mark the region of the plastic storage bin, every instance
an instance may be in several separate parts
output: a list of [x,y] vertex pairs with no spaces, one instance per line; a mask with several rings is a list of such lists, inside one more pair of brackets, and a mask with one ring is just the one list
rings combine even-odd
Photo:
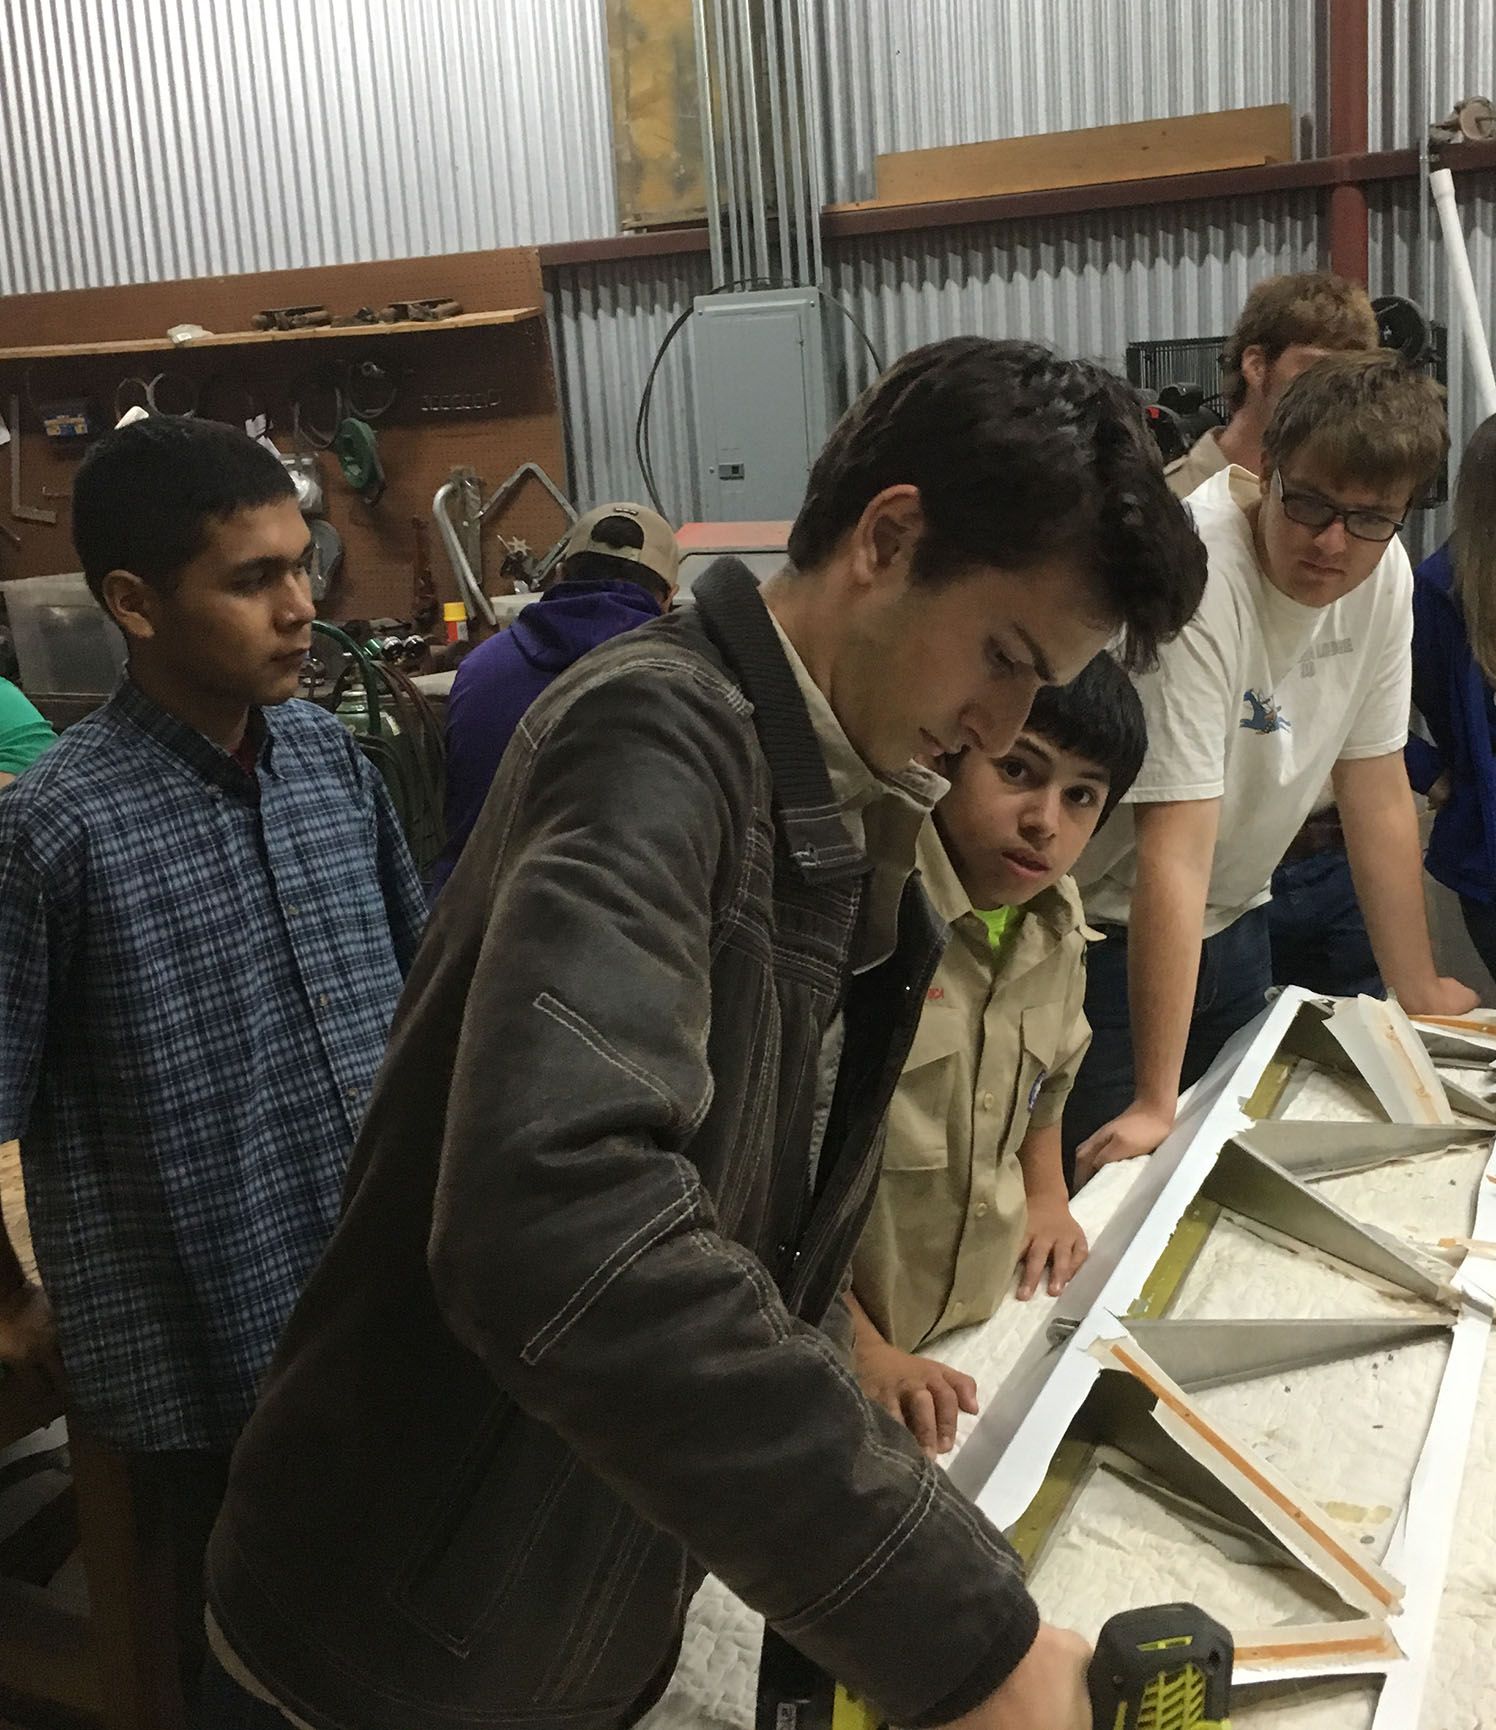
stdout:
[[114,690],[126,660],[123,635],[91,595],[82,572],[0,582],[19,665],[20,685],[30,696],[107,696]]

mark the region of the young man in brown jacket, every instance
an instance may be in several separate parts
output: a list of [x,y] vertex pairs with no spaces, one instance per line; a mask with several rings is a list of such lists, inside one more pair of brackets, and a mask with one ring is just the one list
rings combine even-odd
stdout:
[[1041,1624],[1012,1550],[856,1385],[839,1294],[877,1179],[877,1134],[944,938],[912,871],[915,835],[940,784],[913,757],[1011,742],[1039,685],[1073,678],[1118,629],[1143,660],[1198,604],[1204,564],[1184,511],[1169,495],[1135,402],[1119,380],[1031,345],[963,337],[908,354],[850,410],[815,464],[784,572],[760,590],[745,566],[723,560],[695,587],[696,604],[588,654],[525,714],[417,959],[353,1163],[343,1221],[290,1324],[236,1462],[208,1565],[223,1723],[298,1721],[325,1730],[601,1730],[634,1722],[669,1680],[691,1592],[710,1569],[816,1661],[902,1724],[1072,1730],[1088,1724],[1084,1641]]

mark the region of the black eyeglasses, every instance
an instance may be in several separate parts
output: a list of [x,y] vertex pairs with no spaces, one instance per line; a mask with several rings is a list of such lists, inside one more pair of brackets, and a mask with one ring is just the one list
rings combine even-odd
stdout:
[[1285,491],[1281,470],[1274,470],[1274,482],[1284,513],[1291,521],[1316,531],[1322,531],[1339,520],[1351,536],[1372,543],[1388,543],[1402,526],[1405,518],[1394,519],[1379,512],[1359,508],[1343,509],[1315,494]]

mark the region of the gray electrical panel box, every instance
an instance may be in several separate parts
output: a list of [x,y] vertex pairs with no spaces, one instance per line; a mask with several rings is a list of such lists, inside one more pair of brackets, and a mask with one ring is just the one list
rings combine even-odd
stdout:
[[823,295],[818,289],[788,288],[701,296],[694,301],[692,328],[697,435],[697,464],[705,520],[761,522],[793,519],[801,506],[811,463],[831,430],[836,396],[825,335]]

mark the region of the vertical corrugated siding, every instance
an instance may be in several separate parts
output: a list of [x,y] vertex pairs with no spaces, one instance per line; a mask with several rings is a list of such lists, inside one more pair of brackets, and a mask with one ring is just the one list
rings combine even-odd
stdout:
[[[830,249],[825,287],[858,320],[885,361],[925,342],[961,333],[1031,337],[1121,369],[1129,340],[1213,335],[1231,328],[1250,284],[1262,276],[1315,261],[1320,248],[1317,203],[1311,195],[1190,208],[1051,220],[906,236],[874,237]],[[633,450],[634,416],[652,356],[677,310],[708,285],[702,260],[665,270],[645,264],[577,267],[558,272],[553,309],[568,417],[577,499],[638,496],[643,483]],[[700,506],[693,471],[690,336],[680,336],[662,367],[651,423],[656,477],[667,514],[686,521]],[[856,329],[832,312],[830,339],[840,348],[848,395],[866,381],[870,362]]]
[[[1370,278],[1373,292],[1409,293],[1421,279],[1422,240],[1419,188],[1415,185],[1391,185],[1372,189]],[[1441,244],[1434,247],[1432,280],[1418,297],[1427,313],[1449,326],[1449,414],[1452,445],[1451,475],[1456,471],[1460,454],[1479,421],[1479,409]],[[1496,184],[1485,175],[1459,175],[1455,181],[1477,294],[1487,312],[1488,335],[1496,341]],[[1448,508],[1424,513],[1409,549],[1426,553],[1448,533]]]
[[212,0],[4,0],[0,13],[0,294],[477,249],[606,234],[616,230],[603,0]]
[[874,156],[881,153],[1279,102],[1290,103],[1299,122],[1299,154],[1316,153],[1319,7],[1306,0],[821,0],[828,198],[839,202],[872,196]]
[[[1264,275],[1314,262],[1319,248],[1317,202],[1311,194],[1160,211],[1124,211],[1112,215],[1045,219],[986,229],[872,239],[838,247],[830,257],[826,287],[853,311],[888,358],[919,344],[957,333],[1029,337],[1121,370],[1128,341],[1215,334],[1230,329],[1251,284]],[[856,333],[845,338],[849,363],[856,359]]]
[[[711,286],[706,255],[687,255],[644,262],[561,268],[554,273],[551,314],[575,498],[584,505],[611,500],[645,498],[644,480],[635,455],[635,418],[652,359],[674,320]],[[692,454],[695,401],[692,385],[689,328],[679,333],[660,367],[650,420],[651,458],[664,512],[677,523],[697,518],[701,507]]]
[[1429,124],[1446,116],[1460,98],[1469,95],[1496,97],[1496,4],[1491,0],[1372,0],[1371,11],[1369,140],[1372,149],[1419,147]]

